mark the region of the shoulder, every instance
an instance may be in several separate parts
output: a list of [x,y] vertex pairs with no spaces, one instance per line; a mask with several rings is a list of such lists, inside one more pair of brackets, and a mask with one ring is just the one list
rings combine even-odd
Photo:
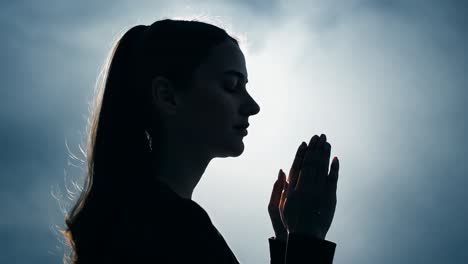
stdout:
[[160,260],[165,260],[169,263],[197,263],[193,260],[206,260],[215,257],[218,251],[219,243],[215,235],[216,231],[206,211],[198,204],[192,200],[184,199],[180,199],[168,206],[167,204],[159,207],[152,219],[145,220],[146,232],[140,233],[142,237],[141,242],[145,244],[146,252],[151,252],[152,256],[156,257]]
[[166,242],[170,242],[170,239],[179,239],[183,237],[187,240],[199,236],[203,236],[213,225],[210,218],[207,213],[199,204],[192,200],[183,198],[178,196],[166,195],[156,195],[152,201],[151,210],[146,211],[147,217],[144,218],[142,225],[150,232],[154,239],[158,240],[160,238]]

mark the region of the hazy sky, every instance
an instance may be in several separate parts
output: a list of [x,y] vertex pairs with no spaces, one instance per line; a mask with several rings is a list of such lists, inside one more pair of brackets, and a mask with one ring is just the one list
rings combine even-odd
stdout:
[[337,243],[334,263],[386,264],[395,263],[468,263],[468,212],[467,143],[468,55],[468,5],[460,1],[405,0],[395,1],[322,0],[316,1],[82,1],[3,1],[0,5],[1,50],[0,139],[2,147],[0,154],[0,263],[60,263],[64,252],[55,225],[63,226],[63,215],[53,194],[64,196],[60,200],[65,201],[66,189],[82,172],[71,164],[66,141],[72,152],[78,155],[80,142],[84,137],[88,108],[98,73],[110,48],[119,35],[135,24],[149,24],[161,18],[187,17],[217,23],[241,38],[249,75],[248,89],[261,108],[260,114],[250,118],[249,135],[244,139],[245,151],[239,158],[213,159],[192,196],[208,213],[241,263],[269,263],[268,238],[274,235],[267,211],[271,189],[280,168],[288,172],[298,145],[315,134],[325,133],[332,146],[332,155],[339,157],[341,165],[336,215],[326,239]]

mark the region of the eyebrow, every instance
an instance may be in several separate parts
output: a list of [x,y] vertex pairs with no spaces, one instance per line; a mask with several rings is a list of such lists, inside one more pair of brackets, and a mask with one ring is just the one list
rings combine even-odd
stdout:
[[246,83],[248,83],[248,79],[240,72],[233,70],[227,70],[222,73],[230,75],[234,75],[239,78],[245,80]]

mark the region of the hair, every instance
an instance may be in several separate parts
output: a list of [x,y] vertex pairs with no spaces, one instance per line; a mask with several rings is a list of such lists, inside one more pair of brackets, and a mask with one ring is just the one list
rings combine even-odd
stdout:
[[159,75],[168,78],[174,85],[175,89],[189,89],[194,72],[213,47],[228,39],[239,45],[238,40],[228,34],[225,30],[210,24],[194,20],[181,20],[163,19],[155,22],[149,26],[137,25],[125,32],[112,49],[102,77],[104,81],[99,85],[91,106],[87,129],[85,171],[83,187],[80,195],[71,210],[65,214],[65,229],[61,231],[71,251],[69,256],[64,256],[64,263],[69,259],[75,264],[84,263],[85,259],[79,256],[97,254],[96,250],[104,250],[104,246],[122,245],[125,241],[125,226],[138,225],[138,214],[132,212],[149,207],[148,193],[151,193],[150,186],[155,177],[152,173],[152,164],[158,141],[158,118],[150,101],[150,91],[152,78]]

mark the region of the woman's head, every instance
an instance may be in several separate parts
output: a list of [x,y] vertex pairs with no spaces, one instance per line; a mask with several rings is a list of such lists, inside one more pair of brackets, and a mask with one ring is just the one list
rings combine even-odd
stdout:
[[[88,129],[88,142],[86,151],[87,173],[81,196],[65,219],[68,229],[64,232],[78,255],[91,251],[96,243],[122,243],[123,223],[128,226],[137,221],[139,213],[148,206],[142,196],[148,193],[152,176],[149,172],[155,156],[160,154],[159,147],[169,142],[182,141],[202,154],[212,157],[238,156],[243,152],[242,136],[235,126],[245,124],[250,116],[258,113],[260,109],[245,89],[247,74],[245,60],[236,40],[220,28],[203,22],[172,20],[167,19],[158,21],[149,26],[135,26],[125,33],[113,49],[103,85],[96,96]],[[127,211],[115,219],[114,212]]]
[[242,140],[244,136],[243,131],[236,127],[248,124],[249,116],[257,114],[260,110],[258,105],[249,94],[246,88],[248,77],[244,55],[237,44],[230,39],[226,39],[211,48],[207,55],[194,71],[188,89],[179,90],[169,81],[165,77],[155,76],[152,82],[152,100],[153,106],[163,119],[157,121],[164,126],[165,136],[163,137],[166,141],[170,137],[172,142],[176,141],[184,143],[191,153],[196,148],[196,152],[209,158],[233,156],[239,156],[244,148]]

